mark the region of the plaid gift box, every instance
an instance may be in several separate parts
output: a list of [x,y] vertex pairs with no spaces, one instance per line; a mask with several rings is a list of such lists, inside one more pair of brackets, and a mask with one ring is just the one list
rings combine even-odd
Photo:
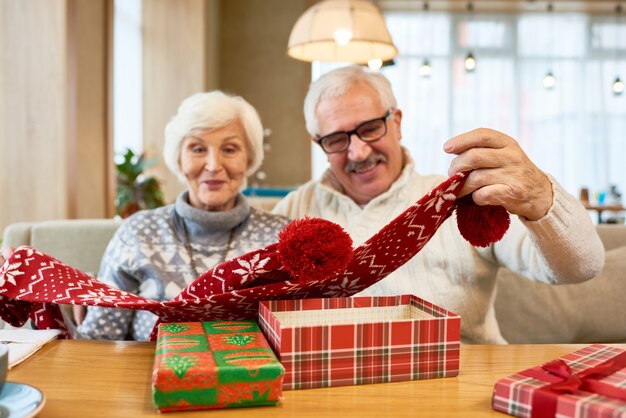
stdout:
[[208,322],[165,323],[159,325],[156,353],[152,377],[152,398],[154,404],[161,412],[204,409],[226,408],[244,406],[273,405],[279,401],[282,395],[281,385],[284,369],[275,356],[255,321],[214,321]]
[[495,383],[492,405],[494,409],[520,417],[572,417],[583,418],[626,417],[626,350],[615,347],[595,344],[569,354],[545,364],[499,380]]
[[460,332],[460,317],[426,301],[411,295],[402,296],[366,297],[264,301],[259,304],[259,324],[286,370],[283,385],[284,390],[375,383],[457,376],[459,369]]

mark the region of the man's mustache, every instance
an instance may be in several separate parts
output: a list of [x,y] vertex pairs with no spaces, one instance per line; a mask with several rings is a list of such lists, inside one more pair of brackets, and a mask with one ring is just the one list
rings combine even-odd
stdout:
[[345,166],[344,171],[348,173],[355,171],[360,171],[372,167],[379,162],[385,162],[388,160],[384,154],[378,152],[370,155],[366,160],[360,161],[349,161],[347,165]]

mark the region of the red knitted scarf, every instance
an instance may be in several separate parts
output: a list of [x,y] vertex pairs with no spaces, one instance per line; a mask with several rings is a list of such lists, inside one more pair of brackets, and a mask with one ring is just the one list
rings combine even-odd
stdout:
[[222,263],[202,274],[171,301],[157,302],[109,286],[62,262],[31,247],[19,247],[0,269],[0,317],[14,326],[22,326],[29,317],[39,329],[61,329],[69,336],[58,304],[82,305],[143,310],[154,312],[162,322],[256,319],[258,300],[351,296],[381,280],[416,255],[456,208],[459,231],[472,245],[485,246],[502,238],[509,225],[508,213],[501,207],[479,207],[467,196],[457,200],[466,178],[466,173],[458,173],[436,187],[360,246],[353,249],[351,239],[342,228],[331,222],[315,218],[306,218],[292,222],[279,233],[279,242]]

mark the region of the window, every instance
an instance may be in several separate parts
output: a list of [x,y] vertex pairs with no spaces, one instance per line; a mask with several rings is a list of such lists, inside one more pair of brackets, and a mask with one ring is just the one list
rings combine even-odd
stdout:
[[141,28],[141,0],[115,0],[114,5],[113,89],[113,113],[114,150],[116,157],[123,155],[127,148],[140,155],[143,149],[142,106],[142,51]]
[[[626,93],[616,97],[611,88],[616,75],[626,78],[626,24],[610,16],[591,16],[575,13],[548,14],[544,13],[501,15],[434,13],[395,12],[385,13],[389,29],[399,51],[395,65],[381,70],[391,81],[403,115],[403,143],[409,150],[420,173],[446,175],[451,157],[443,152],[442,146],[447,139],[474,128],[487,127],[499,130],[515,138],[539,168],[553,175],[568,191],[577,196],[581,186],[597,192],[607,190],[612,183],[622,191],[626,190],[626,171],[622,168],[626,161]],[[465,72],[464,59],[470,49],[477,59],[477,69],[472,73]],[[550,68],[556,77],[556,87],[546,91],[541,82]],[[419,77],[418,71],[425,57],[431,62],[432,74],[429,78]],[[317,152],[313,164],[316,178],[326,166],[325,158]],[[316,63],[313,67],[314,79],[336,65]]]

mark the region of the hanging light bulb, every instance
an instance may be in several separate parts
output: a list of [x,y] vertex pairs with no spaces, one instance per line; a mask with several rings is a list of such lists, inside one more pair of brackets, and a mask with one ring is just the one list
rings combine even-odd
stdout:
[[[429,61],[427,57],[425,57],[420,68],[418,69],[418,73],[419,77],[424,78],[429,78],[432,74],[432,68]],[[427,16],[429,9],[429,4],[426,0],[423,5],[424,18],[430,23],[433,20]],[[432,38],[433,34],[432,33],[432,29],[428,31],[429,33],[429,46],[424,48],[430,50],[432,49]]]
[[[551,69],[552,67],[553,51],[551,51],[548,57],[548,70],[546,74],[543,79],[542,86],[547,90],[551,90],[555,87],[556,83],[556,79]],[[548,21],[550,33],[550,45],[553,45],[552,41],[554,38],[554,12],[554,8],[552,3],[548,3],[547,8],[548,16],[549,20]]]
[[556,80],[552,72],[553,71],[548,71],[543,80],[543,86],[545,89],[550,90],[554,88],[556,84]]
[[[617,75],[612,85],[613,96],[621,96],[624,90],[624,82],[620,79],[619,75]],[[622,13],[622,4],[617,4],[615,11],[615,18],[616,28],[619,26],[620,16]],[[614,59],[616,70],[618,66],[618,58],[617,45],[614,50]]]
[[620,96],[624,91],[624,83],[620,78],[618,75],[612,85],[613,93],[616,96]]
[[337,45],[344,46],[348,44],[352,38],[352,33],[349,29],[345,28],[340,28],[333,32],[333,37]]
[[429,78],[432,74],[432,68],[428,60],[429,59],[424,59],[424,60],[421,66],[418,71],[418,75],[423,78]]
[[474,56],[471,51],[470,51],[465,59],[464,65],[467,72],[472,72],[475,70],[476,66],[476,60]]
[[[466,57],[464,62],[464,66],[466,70],[466,72],[470,73],[474,71],[476,67],[476,59],[471,51],[469,51]],[[469,1],[467,5],[468,21],[468,27],[471,26],[473,8],[473,4]]]
[[379,70],[382,66],[383,65],[383,61],[379,58],[373,58],[368,61],[368,66],[371,70],[375,71]]

